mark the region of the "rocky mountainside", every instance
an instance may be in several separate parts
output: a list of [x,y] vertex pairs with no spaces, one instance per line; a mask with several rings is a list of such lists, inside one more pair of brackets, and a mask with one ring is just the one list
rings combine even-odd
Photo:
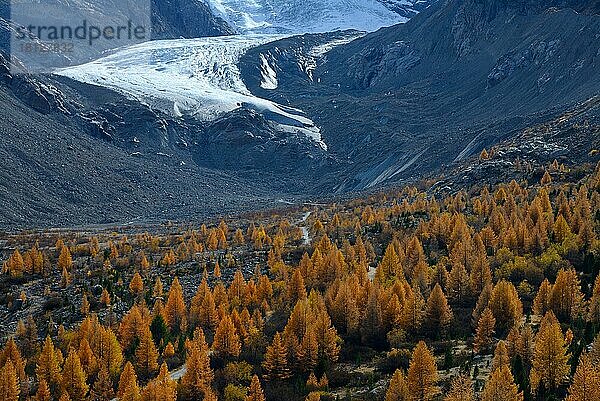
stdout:
[[[598,93],[600,86],[600,41],[600,19],[593,11],[592,2],[572,2],[579,12],[559,1],[549,5],[526,0],[448,0],[431,7],[405,24],[383,29],[329,51],[323,62],[311,68],[309,73],[293,66],[302,64],[306,57],[305,47],[306,37],[273,43],[251,50],[243,61],[246,83],[255,93],[302,108],[319,125],[330,150],[351,164],[350,169],[344,168],[346,176],[336,188],[339,192],[367,188],[416,176],[480,152],[482,148],[509,137],[519,130],[550,118]],[[260,53],[278,73],[278,89],[268,90],[260,87]]]
[[[3,226],[21,227],[157,221],[167,219],[186,220],[332,195],[337,196],[404,182],[442,171],[457,171],[450,182],[459,184],[464,170],[451,170],[467,163],[485,147],[517,140],[530,128],[542,126],[581,106],[600,91],[600,19],[596,2],[557,0],[545,5],[527,0],[444,0],[425,7],[409,22],[367,34],[354,30],[281,36],[263,35],[156,42],[130,48],[57,75],[12,75],[8,61],[0,58],[0,153],[10,168],[0,173],[0,197]],[[209,15],[201,2],[162,2],[154,19],[166,37],[228,33],[231,28],[220,19]],[[595,143],[582,139],[597,132],[594,125],[584,131],[559,127],[557,136],[526,137],[534,144],[556,143],[561,138],[578,152],[578,163],[587,157]],[[600,114],[596,106],[586,108],[586,120]]]
[[186,38],[194,38],[208,36],[213,36],[226,35],[234,33],[234,29],[222,19],[212,13],[207,3],[202,0],[152,0],[153,39],[167,39],[183,37]]

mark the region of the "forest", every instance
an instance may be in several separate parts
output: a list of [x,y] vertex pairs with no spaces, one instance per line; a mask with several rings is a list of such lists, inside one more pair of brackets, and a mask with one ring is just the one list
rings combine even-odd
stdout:
[[433,193],[425,183],[321,205],[303,205],[195,224],[172,223],[148,227],[116,227],[81,230],[49,230],[2,234],[0,244],[3,266],[0,281],[0,395],[3,400],[69,401],[100,400],[147,401],[224,400],[229,401],[324,400],[447,401],[600,400],[600,166],[567,166],[554,162],[541,171],[535,182],[513,181],[495,185],[478,184],[457,193]]

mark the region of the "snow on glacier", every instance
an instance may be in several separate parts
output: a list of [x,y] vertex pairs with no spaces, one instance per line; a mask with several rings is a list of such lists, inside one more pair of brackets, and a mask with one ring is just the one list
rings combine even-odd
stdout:
[[330,32],[338,30],[353,29],[365,31],[374,31],[382,27],[406,22],[407,18],[393,11],[377,0],[229,0],[207,0],[213,12],[234,27],[241,33],[282,33],[293,34]]
[[[281,131],[304,134],[325,150],[327,146],[322,140],[319,128],[299,110],[285,106],[252,95],[243,82],[238,66],[239,59],[248,49],[282,38],[278,35],[245,35],[243,36],[211,37],[195,39],[185,39],[153,41],[125,48],[103,58],[81,65],[58,70],[54,73],[83,82],[109,88],[146,103],[152,107],[176,116],[189,115],[203,121],[211,121],[227,113],[243,107],[268,115],[268,119]],[[269,83],[274,86],[277,78],[271,75]]]
[[[361,31],[373,31],[382,27],[404,22],[408,19],[390,10],[377,0],[207,0],[213,12],[226,20],[243,35],[233,36],[153,41],[118,50],[107,56],[89,63],[56,71],[56,73],[80,81],[109,88],[175,116],[189,115],[203,121],[210,121],[240,108],[248,108],[263,114],[277,130],[294,134],[302,134],[313,140],[317,146],[327,150],[319,129],[302,111],[254,96],[243,83],[238,66],[239,59],[247,50],[294,34],[328,32],[343,29],[355,29]],[[355,34],[315,47],[301,62],[310,80],[318,59],[333,47],[347,43],[360,35]],[[261,54],[261,88],[271,90],[278,88],[277,66]],[[388,0],[392,2],[403,2],[408,0]]]

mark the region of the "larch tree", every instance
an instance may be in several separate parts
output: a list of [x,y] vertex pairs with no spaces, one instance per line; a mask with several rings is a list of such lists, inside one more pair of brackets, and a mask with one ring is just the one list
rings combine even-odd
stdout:
[[87,338],[83,338],[80,342],[79,348],[77,352],[80,360],[81,365],[85,372],[88,377],[95,375],[98,368],[97,358],[96,358]]
[[475,255],[472,268],[470,274],[470,280],[471,290],[473,294],[478,294],[482,291],[484,287],[492,282],[492,275],[487,256],[486,248],[480,235],[478,234],[474,237],[475,251]]
[[136,272],[133,277],[129,285],[129,289],[130,293],[136,297],[140,297],[143,293],[144,289],[143,281],[141,275],[137,272]]
[[101,295],[100,302],[100,303],[106,307],[110,306],[111,301],[110,296],[106,288],[104,288]]
[[445,330],[452,320],[453,318],[453,313],[439,284],[436,284],[427,301],[426,314],[426,326],[430,329],[432,333],[439,333]]
[[41,379],[38,385],[38,388],[35,397],[35,401],[51,401],[52,397],[51,396],[50,390],[47,383],[44,379]]
[[483,313],[482,313],[477,326],[475,339],[474,340],[474,351],[477,353],[484,352],[490,348],[493,343],[493,339],[494,329],[496,321],[493,314],[489,308],[486,308]]
[[552,182],[552,178],[548,171],[546,170],[540,182],[541,185],[548,185]]
[[295,305],[298,301],[307,297],[307,294],[303,276],[300,269],[295,269],[291,279],[288,285],[286,286],[287,298],[290,305]]
[[86,382],[87,378],[82,366],[81,365],[79,357],[73,348],[71,349],[65,361],[62,374],[62,380],[61,382],[63,391],[67,391],[72,401],[84,401],[88,392],[89,388]]
[[550,295],[549,305],[557,318],[564,322],[573,321],[583,314],[584,308],[584,297],[581,291],[581,284],[577,273],[573,268],[560,270],[557,276],[555,283],[552,287]]
[[587,320],[595,324],[600,323],[600,274],[596,278],[593,289],[592,296],[589,303],[588,313]]
[[103,365],[100,369],[91,390],[91,398],[93,401],[97,401],[112,400],[114,397],[113,383],[111,379],[110,374],[107,367]]
[[139,398],[139,389],[136,372],[131,362],[127,362],[124,367],[122,374],[121,374],[118,386],[117,394],[116,394],[119,399],[123,398],[128,391],[132,394],[136,394]]
[[8,361],[12,362],[14,367],[17,372],[17,376],[21,382],[25,381],[27,379],[26,375],[25,368],[26,361],[22,357],[18,347],[14,339],[10,338],[7,342],[4,348],[0,353],[0,367],[5,365]]
[[45,340],[40,356],[39,356],[36,368],[36,375],[39,380],[44,379],[53,391],[54,392],[57,390],[61,380],[60,373],[60,367],[58,355],[57,355],[61,350],[55,349],[54,344],[48,335]]
[[141,268],[143,272],[147,272],[149,270],[150,266],[150,264],[144,252],[142,250],[140,258],[140,268]]
[[80,311],[84,316],[87,316],[90,310],[90,304],[88,300],[87,295],[84,293],[82,296]]
[[67,269],[65,270],[70,271],[73,265],[72,257],[69,249],[67,246],[63,246],[60,252],[60,254],[58,260],[58,268],[62,270],[63,269]]
[[506,345],[506,341],[499,341],[494,352],[494,356],[492,362],[492,372],[504,366],[510,366],[510,356]]
[[249,389],[248,393],[243,401],[266,401],[264,393],[262,389],[260,381],[257,375],[253,375]]
[[214,298],[211,292],[208,291],[202,302],[198,317],[198,322],[203,329],[208,330],[215,330],[219,322],[217,309]]
[[389,244],[381,261],[377,267],[375,276],[378,282],[383,285],[393,278],[403,279],[404,277],[403,269],[393,243]]
[[208,349],[201,349],[197,344],[193,344],[188,350],[188,355],[186,359],[186,372],[182,377],[180,383],[180,396],[185,400],[194,400],[198,394],[205,394],[210,390],[214,376],[213,372],[210,365],[210,358],[208,354]]
[[419,331],[425,317],[425,302],[419,288],[413,288],[408,291],[407,297],[399,320],[400,327],[406,331],[414,333]]
[[161,279],[160,281],[160,277],[157,277],[153,287],[153,291],[152,293],[153,297],[162,297],[163,295],[163,285]]
[[452,380],[450,389],[447,394],[444,398],[444,401],[475,401],[475,396],[473,387],[473,383],[469,376],[465,375],[459,375]]
[[101,328],[97,336],[98,342],[92,343],[94,351],[100,366],[105,365],[108,369],[111,377],[116,377],[121,369],[123,361],[123,354],[121,346],[114,332],[109,328]]
[[561,385],[568,381],[570,372],[569,357],[560,324],[552,312],[548,312],[543,318],[540,324],[540,328],[535,338],[535,344],[530,380],[532,392],[535,392],[542,384],[546,390],[555,390]]
[[186,308],[184,300],[182,288],[177,277],[176,276],[169,290],[167,302],[165,306],[165,311],[167,318],[167,323],[170,329],[174,331],[178,331],[182,329],[182,325],[186,317]]
[[286,347],[282,340],[280,333],[276,333],[273,340],[272,344],[268,346],[265,355],[265,359],[262,365],[265,371],[265,378],[269,380],[284,380],[290,377],[290,372],[288,367]]
[[506,334],[515,324],[519,323],[523,315],[523,306],[520,300],[516,289],[512,283],[502,280],[496,284],[492,292],[488,305],[492,312],[496,321],[496,331],[501,335]]
[[154,343],[150,329],[146,326],[143,327],[139,340],[139,344],[135,352],[135,363],[138,373],[143,377],[150,377],[158,368],[158,352]]
[[122,397],[118,397],[119,401],[140,401],[141,399],[141,395],[139,387],[137,384],[130,383],[129,385],[125,387]]
[[306,398],[305,397],[305,401],[319,401],[321,400],[321,396],[319,392],[310,392]]
[[20,393],[19,382],[16,371],[11,361],[8,361],[0,371],[0,396],[3,401],[18,401]]
[[175,381],[171,377],[169,373],[167,365],[163,362],[160,368],[159,373],[157,377],[154,381],[156,383],[160,396],[159,400],[164,401],[177,401],[177,386]]
[[173,345],[172,342],[168,342],[164,349],[163,353],[163,357],[167,359],[172,358],[175,354],[175,350]]
[[236,331],[235,327],[229,315],[225,314],[220,321],[215,333],[212,346],[213,350],[219,357],[228,358],[234,358],[238,357],[241,351],[241,344],[239,336]]
[[493,371],[481,394],[480,401],[523,401],[523,396],[522,392],[519,392],[518,386],[515,384],[513,376],[508,365],[503,365],[502,367]]
[[61,275],[61,285],[63,288],[67,288],[71,283],[72,279],[68,269],[67,269],[63,267]]
[[549,279],[544,279],[540,286],[536,295],[534,299],[533,306],[533,311],[536,315],[540,316],[544,316],[550,309],[550,298],[552,290],[552,286],[548,280]]
[[462,304],[470,293],[470,279],[465,267],[461,262],[453,265],[448,277],[447,288],[449,299],[455,304]]
[[409,399],[408,387],[406,381],[405,376],[401,369],[396,369],[392,377],[385,397],[385,401],[408,401]]
[[584,354],[580,358],[572,383],[568,390],[568,395],[565,401],[595,401],[600,400],[600,368],[594,364],[592,360],[589,356]]
[[420,340],[413,352],[409,367],[407,378],[407,382],[410,400],[417,401],[428,401],[433,399],[439,392],[437,385],[438,377],[436,361],[433,355],[424,342]]

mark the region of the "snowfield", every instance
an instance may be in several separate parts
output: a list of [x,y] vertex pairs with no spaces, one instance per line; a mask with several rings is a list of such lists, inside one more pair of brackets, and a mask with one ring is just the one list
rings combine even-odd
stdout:
[[[293,34],[330,32],[338,30],[353,29],[364,31],[374,31],[382,27],[406,22],[407,18],[396,13],[377,0],[229,0],[207,0],[213,13],[221,17],[241,33],[282,33]],[[410,4],[408,0],[400,0],[401,3]],[[395,3],[399,0],[390,0]]]
[[[83,82],[109,88],[148,104],[153,108],[161,110],[174,116],[190,115],[202,121],[211,121],[227,113],[243,107],[254,110],[266,116],[279,131],[304,134],[325,150],[327,146],[322,140],[319,128],[299,110],[284,106],[252,95],[243,82],[237,65],[240,58],[248,49],[282,38],[278,35],[245,35],[240,36],[214,37],[157,41],[148,42],[120,50],[113,54],[83,65],[58,70],[54,73]],[[277,83],[273,70],[268,68],[266,87],[275,88]]]

